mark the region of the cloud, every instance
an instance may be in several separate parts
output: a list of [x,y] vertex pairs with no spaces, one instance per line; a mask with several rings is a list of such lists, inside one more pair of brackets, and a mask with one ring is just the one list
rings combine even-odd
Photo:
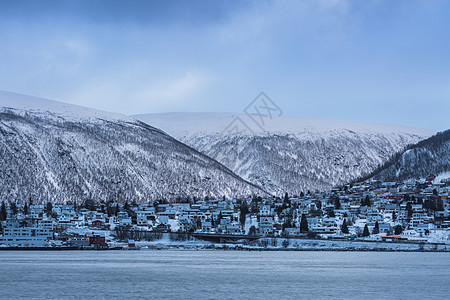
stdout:
[[[426,107],[428,99],[442,108],[448,108],[448,88],[450,63],[447,51],[450,45],[448,13],[450,9],[448,2],[433,1],[433,5],[422,1],[352,1],[348,0],[286,1],[195,1],[191,2],[139,1],[130,4],[119,1],[91,1],[39,1],[24,7],[13,1],[1,1],[0,9],[0,89],[15,91],[123,113],[134,113],[181,110],[192,111],[239,111],[263,89],[291,114],[401,123],[429,127],[429,122],[419,110],[414,117],[385,114],[385,104],[394,103],[393,107],[406,107],[412,103],[418,107]],[[428,119],[446,119],[441,110]]]

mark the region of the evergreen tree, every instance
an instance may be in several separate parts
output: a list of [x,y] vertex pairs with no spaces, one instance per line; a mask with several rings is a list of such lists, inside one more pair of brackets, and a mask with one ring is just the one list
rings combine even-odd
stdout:
[[318,209],[319,210],[323,209],[322,208],[322,202],[320,200],[316,200],[318,201],[315,201],[316,206]]
[[23,209],[23,214],[26,215],[29,213],[29,210],[27,202],[25,202]]
[[248,233],[249,236],[255,236],[256,234],[256,228],[255,226],[251,226]]
[[347,234],[349,233],[349,231],[346,220],[345,218],[341,227],[341,229],[342,233]]
[[211,222],[211,227],[214,228],[216,227],[214,216],[214,214],[211,214],[210,220]]
[[410,200],[415,201],[414,199],[414,195],[412,199],[410,199],[410,195],[409,194],[405,194],[403,199],[405,200],[403,201],[409,202]]
[[240,211],[240,222],[243,228],[245,226],[246,220],[246,216],[249,212],[247,205],[246,199],[241,202]]
[[220,225],[221,223],[221,221],[223,217],[222,218],[222,213],[220,210],[218,217],[216,221],[217,223],[215,224]]
[[395,225],[394,231],[395,235],[398,235],[402,233],[403,229],[401,225],[397,225],[396,227]]
[[289,197],[287,192],[286,191],[284,198],[283,204],[283,208],[286,208],[290,206],[290,202]]
[[11,210],[13,215],[17,215],[18,212],[16,203],[15,202],[11,202],[10,204],[10,208]]
[[341,207],[341,206],[339,198],[335,198],[334,201],[334,205],[335,209],[340,209]]
[[367,237],[370,236],[370,231],[369,233],[368,225],[366,224],[363,231],[362,235],[363,237]]
[[308,222],[305,214],[302,214],[301,220],[300,223],[300,232],[303,233],[307,233],[309,231]]
[[5,221],[7,218],[7,211],[5,201],[2,201],[1,207],[0,210],[0,221]]
[[372,232],[374,234],[378,234],[379,232],[379,224],[377,220],[376,222]]
[[410,202],[408,202],[406,206],[406,209],[408,213],[408,219],[409,219],[411,218],[413,213],[412,208],[412,206]]
[[51,202],[47,202],[46,208],[45,211],[47,215],[47,216],[51,216],[52,212],[53,206]]
[[436,211],[444,211],[444,207],[443,200],[439,197],[438,196],[436,203]]

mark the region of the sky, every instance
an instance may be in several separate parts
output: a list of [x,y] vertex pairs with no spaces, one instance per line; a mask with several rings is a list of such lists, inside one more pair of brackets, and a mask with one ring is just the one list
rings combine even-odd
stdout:
[[365,0],[279,0],[193,0],[129,1],[67,0],[0,0],[0,90],[4,90],[47,98],[113,112],[132,114],[167,112],[241,112],[262,90],[288,115],[339,119],[370,122],[400,124],[437,130],[450,129],[450,0]]

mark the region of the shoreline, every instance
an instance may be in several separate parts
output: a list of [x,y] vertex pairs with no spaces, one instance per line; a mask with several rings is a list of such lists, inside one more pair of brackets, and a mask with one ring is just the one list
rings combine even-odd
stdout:
[[369,248],[356,248],[352,247],[344,248],[322,247],[285,248],[281,247],[269,247],[265,248],[244,246],[240,245],[229,245],[225,244],[220,246],[212,245],[151,245],[140,247],[133,249],[124,247],[122,248],[116,247],[112,248],[94,249],[71,247],[1,247],[0,251],[50,251],[54,252],[67,251],[136,251],[242,251],[273,252],[281,251],[282,252],[417,252],[450,253],[450,249],[447,248],[443,249],[430,248],[426,249],[419,249],[381,248],[377,247]]

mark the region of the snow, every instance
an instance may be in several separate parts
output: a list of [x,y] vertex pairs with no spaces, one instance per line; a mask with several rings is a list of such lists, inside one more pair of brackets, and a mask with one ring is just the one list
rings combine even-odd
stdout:
[[446,181],[450,179],[450,171],[446,171],[448,172],[443,172],[437,175],[436,177],[433,181],[433,183],[439,183],[443,180]]
[[[271,120],[266,120],[265,131],[258,130],[245,114],[221,113],[166,113],[160,114],[138,115],[134,117],[161,129],[184,143],[218,161],[244,179],[263,187],[272,194],[283,195],[287,191],[291,194],[296,194],[306,190],[326,190],[368,174],[394,154],[408,145],[416,143],[432,135],[434,131],[397,125],[391,125],[313,118],[287,116],[275,117]],[[245,122],[253,131],[227,132],[227,128],[237,118]]]
[[422,135],[428,137],[435,133],[435,131],[410,127],[401,125],[395,125],[372,123],[366,123],[333,119],[300,117],[284,115],[280,117],[275,117],[271,120],[266,121],[263,133],[246,114],[232,113],[219,113],[215,112],[207,113],[179,113],[144,114],[132,116],[138,119],[159,128],[176,137],[180,137],[188,135],[209,134],[222,133],[233,120],[238,117],[242,120],[252,129],[253,133],[260,134],[270,134],[277,133],[284,134],[289,133],[307,137],[314,132],[330,135],[333,130],[346,130],[358,133],[364,133],[373,132],[386,134],[400,132],[410,134]]
[[[162,234],[161,238],[150,241],[136,241],[136,246],[142,250],[161,249],[183,249],[187,250],[206,249],[216,250],[223,249],[262,250],[290,250],[313,251],[385,251],[450,251],[450,231],[446,230],[435,230],[428,238],[408,235],[409,242],[382,242],[373,238],[359,238],[353,241],[339,240],[315,239],[293,238],[262,238],[252,241],[243,241],[232,244],[225,243],[221,244],[201,240],[191,237],[187,240],[183,241],[175,241],[170,239],[170,234],[166,233]],[[127,248],[127,243],[114,240],[113,232],[107,231],[76,228],[66,229],[66,233],[74,233],[83,235],[92,233],[99,234],[106,237],[111,247],[122,247]],[[286,240],[290,243],[284,246],[283,244]],[[265,240],[267,246],[263,246]]]
[[85,119],[90,120],[101,119],[112,120],[133,121],[133,119],[125,115],[106,112],[90,108],[74,105],[52,100],[5,91],[0,90],[0,111],[7,109],[12,109],[22,111],[30,111],[38,113],[45,113],[49,112],[72,119],[79,120]]
[[98,201],[106,201],[117,196],[117,189],[121,191],[120,201],[127,197],[141,202],[164,198],[172,200],[179,196],[236,196],[262,193],[261,189],[246,182],[212,159],[176,141],[160,131],[124,115],[114,114],[40,98],[0,91],[0,113],[2,117],[0,124],[0,135],[4,137],[0,142],[0,162],[6,171],[0,173],[0,196],[6,199],[27,199],[31,196],[36,203],[76,201],[91,193]]

